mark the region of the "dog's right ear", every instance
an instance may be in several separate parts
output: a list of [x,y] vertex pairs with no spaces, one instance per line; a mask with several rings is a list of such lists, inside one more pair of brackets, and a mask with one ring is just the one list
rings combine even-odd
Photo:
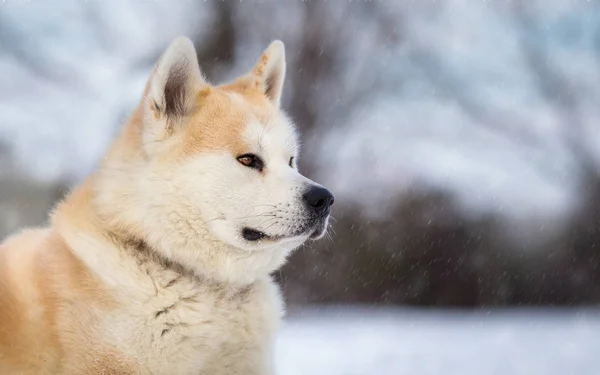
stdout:
[[181,36],[175,39],[162,55],[156,65],[148,83],[145,105],[145,111],[146,124],[152,122],[155,129],[147,129],[154,133],[155,138],[161,139],[166,135],[171,133],[177,125],[180,119],[192,113],[195,105],[197,92],[208,84],[201,74],[195,49],[189,38]]

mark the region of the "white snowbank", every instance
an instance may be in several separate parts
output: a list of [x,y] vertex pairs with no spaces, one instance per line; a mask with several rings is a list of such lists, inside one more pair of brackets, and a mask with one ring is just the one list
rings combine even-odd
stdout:
[[485,375],[591,375],[600,373],[600,310],[583,311],[535,310],[525,309],[489,312],[459,312],[439,310],[367,309],[340,308],[306,311],[288,318],[277,343],[276,356],[277,374],[288,375]]

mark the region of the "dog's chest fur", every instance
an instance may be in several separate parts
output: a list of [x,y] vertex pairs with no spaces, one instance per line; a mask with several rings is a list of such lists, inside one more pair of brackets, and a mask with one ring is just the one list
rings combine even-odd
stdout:
[[135,360],[140,374],[199,374],[238,373],[234,369],[236,361],[243,361],[243,353],[254,356],[269,355],[272,336],[281,317],[282,307],[278,289],[270,279],[266,278],[246,287],[235,288],[201,280],[191,275],[187,275],[165,267],[157,263],[139,263],[141,274],[147,276],[140,279],[139,289],[131,293],[131,297],[124,295],[125,306],[102,318],[102,335],[128,357]]

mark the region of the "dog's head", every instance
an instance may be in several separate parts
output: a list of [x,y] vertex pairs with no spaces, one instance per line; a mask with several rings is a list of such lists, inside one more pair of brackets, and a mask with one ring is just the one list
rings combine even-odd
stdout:
[[279,107],[285,72],[284,44],[278,41],[272,43],[249,73],[228,84],[213,86],[202,75],[192,42],[181,36],[173,42],[159,60],[150,79],[142,106],[142,150],[145,155],[144,178],[145,198],[152,207],[146,212],[160,222],[166,231],[175,232],[188,240],[194,236],[209,233],[211,238],[245,251],[262,250],[274,247],[295,248],[310,238],[319,238],[325,233],[334,197],[328,190],[300,174],[297,168],[299,146],[295,126]]

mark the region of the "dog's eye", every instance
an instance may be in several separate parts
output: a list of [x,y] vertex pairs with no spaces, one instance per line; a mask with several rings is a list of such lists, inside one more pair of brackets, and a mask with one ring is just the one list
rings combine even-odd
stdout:
[[264,165],[261,159],[257,156],[253,154],[247,154],[240,156],[236,159],[245,166],[262,171],[264,166]]
[[289,166],[293,168],[293,162],[295,158],[294,157],[290,157],[289,162]]

